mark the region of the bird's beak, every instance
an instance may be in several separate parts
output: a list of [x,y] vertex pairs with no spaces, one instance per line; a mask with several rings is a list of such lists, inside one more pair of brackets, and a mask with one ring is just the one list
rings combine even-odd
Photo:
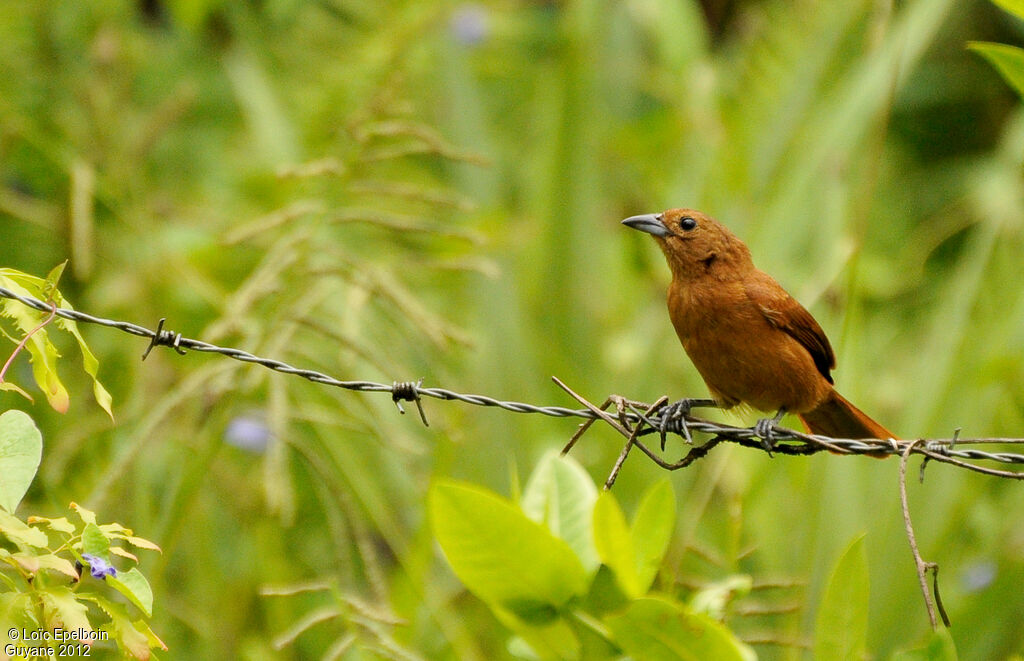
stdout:
[[663,223],[661,214],[644,214],[630,217],[622,221],[622,224],[637,230],[651,234],[657,237],[666,237],[674,235]]

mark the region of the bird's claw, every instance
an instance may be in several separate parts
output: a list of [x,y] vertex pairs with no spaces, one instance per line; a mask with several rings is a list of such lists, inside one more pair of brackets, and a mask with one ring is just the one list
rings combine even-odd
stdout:
[[774,446],[773,437],[773,432],[776,426],[774,420],[768,418],[764,418],[757,421],[754,428],[755,433],[761,440],[761,445],[771,458],[772,452]]
[[761,440],[761,444],[770,457],[773,456],[772,452],[774,448],[774,433],[778,428],[778,424],[784,415],[785,411],[781,410],[774,417],[758,419],[754,427],[754,432]]
[[690,412],[693,405],[693,400],[684,398],[666,406],[661,414],[659,427],[661,450],[665,451],[667,436],[669,431],[681,433],[687,444],[692,445],[693,440],[685,418]]

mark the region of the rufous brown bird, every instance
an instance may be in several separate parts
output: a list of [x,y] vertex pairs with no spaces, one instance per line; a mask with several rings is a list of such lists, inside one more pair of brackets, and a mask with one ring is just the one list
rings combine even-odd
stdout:
[[831,370],[835,368],[835,356],[827,336],[813,317],[770,276],[754,266],[748,247],[723,225],[697,210],[673,208],[662,213],[632,216],[621,223],[652,235],[665,255],[673,276],[667,298],[670,317],[681,343],[711,392],[713,400],[687,399],[673,404],[671,411],[685,416],[693,406],[719,406],[727,409],[741,402],[761,411],[777,412],[774,418],[758,421],[758,434],[770,444],[771,431],[786,412],[798,415],[810,432],[839,439],[894,438],[892,434],[840,395],[834,388]]

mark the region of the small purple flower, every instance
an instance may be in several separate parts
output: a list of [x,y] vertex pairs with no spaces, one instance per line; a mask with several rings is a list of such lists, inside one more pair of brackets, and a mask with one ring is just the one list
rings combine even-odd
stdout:
[[483,43],[490,36],[490,16],[486,7],[475,3],[467,3],[457,7],[453,12],[450,18],[450,29],[458,43],[468,47],[474,47]]
[[103,579],[107,576],[111,576],[116,577],[117,573],[116,569],[104,559],[92,554],[83,554],[82,558],[89,563],[90,571],[93,578],[99,579]]
[[230,421],[224,433],[224,438],[227,443],[234,446],[253,453],[264,453],[272,438],[272,434],[263,416],[258,413],[241,414]]
[[963,589],[967,592],[978,592],[988,587],[994,580],[998,574],[998,570],[996,564],[990,561],[986,561],[982,560],[973,562],[967,565],[961,572],[961,581]]

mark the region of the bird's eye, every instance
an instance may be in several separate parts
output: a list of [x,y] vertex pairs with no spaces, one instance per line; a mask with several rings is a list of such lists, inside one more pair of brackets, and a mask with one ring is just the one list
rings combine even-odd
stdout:
[[697,221],[691,217],[687,216],[680,219],[679,224],[680,229],[687,231],[691,231],[697,227]]

